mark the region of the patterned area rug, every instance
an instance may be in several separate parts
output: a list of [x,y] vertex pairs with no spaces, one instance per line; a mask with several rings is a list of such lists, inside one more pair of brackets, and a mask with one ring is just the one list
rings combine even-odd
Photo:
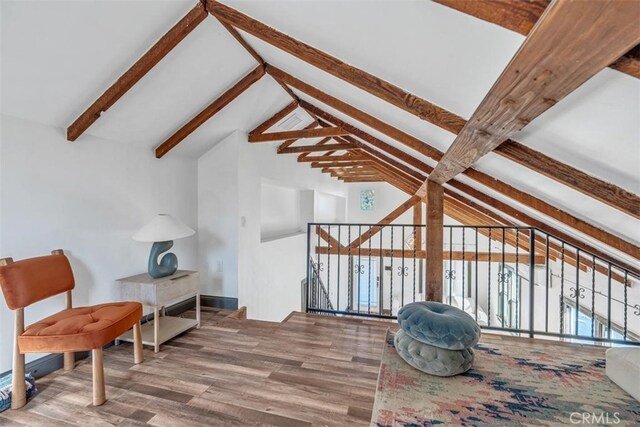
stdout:
[[499,426],[508,425],[527,425],[538,426],[561,425],[640,425],[640,404],[605,376],[604,349],[591,347],[580,348],[547,342],[531,343],[498,336],[485,334],[476,348],[474,367],[465,374],[447,378],[432,376],[421,372],[406,364],[396,352],[393,343],[393,332],[388,332],[380,369],[371,426],[382,426],[483,425]]

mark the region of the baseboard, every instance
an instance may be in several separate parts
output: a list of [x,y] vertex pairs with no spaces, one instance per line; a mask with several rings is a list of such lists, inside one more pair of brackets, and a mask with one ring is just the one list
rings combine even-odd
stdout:
[[224,309],[237,310],[238,308],[238,298],[215,296],[201,295],[201,304],[204,306]]
[[[30,362],[25,365],[25,372],[29,372],[37,379],[63,368],[64,362],[63,354],[49,354]],[[201,295],[201,305],[210,307],[230,309],[237,309],[238,305],[238,299],[236,298]],[[166,308],[167,315],[176,316],[191,309],[195,308],[196,304],[195,297],[182,301]],[[75,352],[75,360],[78,361],[87,358],[91,352],[88,351],[84,352]],[[153,320],[153,313],[143,316],[142,322],[147,322]],[[0,378],[10,374],[11,370],[0,373]],[[102,348],[107,348],[115,344],[111,342],[106,345]]]

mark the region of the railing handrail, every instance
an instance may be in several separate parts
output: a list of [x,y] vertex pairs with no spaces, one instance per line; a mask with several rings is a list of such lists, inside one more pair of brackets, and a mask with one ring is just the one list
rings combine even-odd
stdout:
[[[448,255],[445,259],[443,286],[449,286],[447,302],[464,308],[465,298],[470,309],[475,304],[475,319],[482,318],[486,328],[530,335],[543,335],[601,342],[640,344],[637,328],[629,330],[627,313],[638,316],[639,305],[627,299],[629,279],[640,279],[635,272],[607,256],[603,257],[537,227],[513,225],[451,225],[443,225],[443,232],[448,231]],[[399,224],[312,222],[307,224],[307,311],[394,319],[398,309],[409,302],[424,299],[424,260],[427,249],[423,237],[426,224]],[[500,268],[492,273],[491,264],[501,263],[518,272],[515,280],[506,281]],[[560,301],[550,301],[552,282],[554,272],[561,274]],[[591,312],[583,302],[573,308],[565,302],[584,298],[584,292],[591,292]],[[625,297],[615,298],[611,288],[612,281],[623,284]],[[564,266],[569,266],[580,288],[568,296],[571,279]],[[559,326],[550,327],[549,318],[553,319],[554,310],[560,310]],[[504,305],[517,292],[524,305]],[[624,304],[624,317],[611,309],[612,302]],[[341,256],[349,256],[348,268],[343,267],[344,275],[340,274]],[[606,300],[599,300],[600,314],[597,320],[594,308],[595,300],[603,296]],[[536,277],[537,266],[544,266],[546,273],[543,278]],[[490,301],[498,285],[498,308]],[[589,320],[584,316],[590,316],[591,336],[585,335]],[[348,283],[340,293],[340,277]],[[478,275],[478,264],[489,263]],[[337,255],[336,270],[329,269]],[[624,335],[624,339],[614,339],[614,333]],[[539,306],[543,318],[534,315]],[[486,298],[479,308],[478,298]],[[585,271],[589,274],[587,278],[579,278]],[[503,319],[494,317],[503,311]],[[564,318],[569,309],[571,318]],[[602,307],[606,303],[606,318]],[[538,323],[538,319],[544,320],[544,326]],[[483,286],[479,294],[478,282]],[[528,285],[528,299],[524,291]],[[519,263],[528,273],[518,268]],[[601,290],[596,292],[596,282]],[[451,264],[464,261],[463,265]],[[578,324],[579,314],[583,323]],[[475,292],[471,286],[475,280]],[[334,293],[329,294],[328,285]],[[538,292],[533,289],[542,286]]]

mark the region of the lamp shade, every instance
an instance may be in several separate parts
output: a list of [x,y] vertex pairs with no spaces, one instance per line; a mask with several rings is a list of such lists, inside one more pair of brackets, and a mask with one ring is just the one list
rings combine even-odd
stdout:
[[177,219],[167,214],[159,214],[148,223],[140,229],[132,236],[133,240],[144,242],[162,242],[174,240],[194,235],[195,231]]

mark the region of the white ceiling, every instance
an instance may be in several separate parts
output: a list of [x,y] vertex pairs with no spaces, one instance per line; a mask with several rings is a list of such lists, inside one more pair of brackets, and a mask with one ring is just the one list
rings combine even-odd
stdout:
[[[469,117],[524,39],[521,35],[428,1],[227,1],[227,4],[275,28],[464,117]],[[1,6],[1,113],[64,128],[195,4],[196,0],[169,1],[2,1]],[[209,17],[94,124],[86,132],[117,142],[136,144],[150,151],[256,66],[255,62],[213,17]],[[513,138],[548,155],[636,193],[640,192],[640,80],[607,68],[540,117]],[[445,151],[455,136],[244,33],[248,42],[269,62],[331,94]],[[492,153],[479,161],[477,168],[636,243],[640,243],[640,223],[629,216]],[[190,136],[168,155],[200,156],[235,129],[249,130],[290,102],[290,98],[267,75]],[[397,146],[402,146],[314,101],[336,115]]]

